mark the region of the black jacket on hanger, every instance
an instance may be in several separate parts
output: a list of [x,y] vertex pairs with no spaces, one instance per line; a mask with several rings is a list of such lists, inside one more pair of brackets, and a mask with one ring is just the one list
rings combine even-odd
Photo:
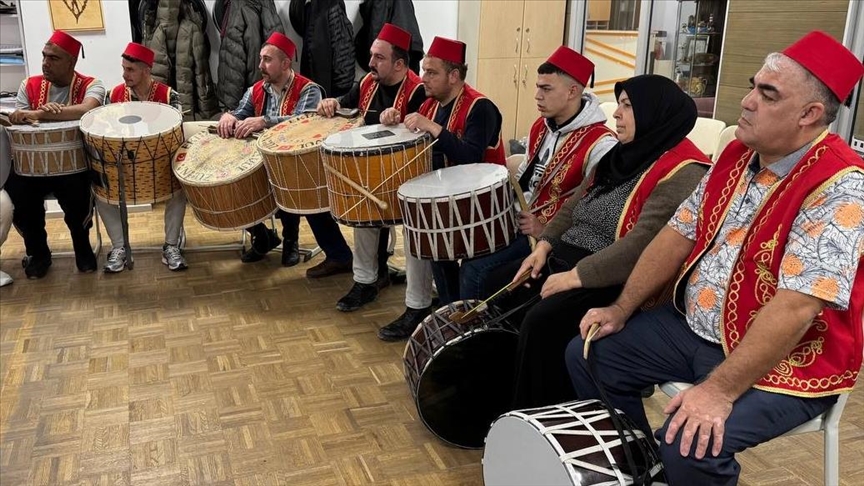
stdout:
[[289,7],[289,16],[292,26],[303,39],[303,44],[300,62],[300,73],[323,87],[328,98],[341,96],[349,91],[354,81],[355,73],[355,65],[354,46],[352,41],[353,28],[347,16],[344,0],[291,0]]
[[369,53],[371,46],[385,23],[391,23],[409,32],[413,36],[409,55],[410,59],[409,68],[419,75],[420,62],[424,54],[423,41],[416,18],[412,0],[363,0],[359,7],[359,13],[363,23],[354,40],[357,56],[357,63],[367,72],[370,58]]

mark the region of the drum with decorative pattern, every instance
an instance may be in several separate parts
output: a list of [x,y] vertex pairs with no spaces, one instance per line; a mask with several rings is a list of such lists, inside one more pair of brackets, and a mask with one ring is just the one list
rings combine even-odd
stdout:
[[219,230],[233,230],[245,228],[263,221],[277,210],[261,155],[257,149],[255,139],[222,139],[218,135],[204,131],[192,136],[176,153],[173,164],[174,172],[186,192],[188,202],[199,222],[206,227]]
[[326,179],[319,148],[324,139],[331,134],[361,126],[363,122],[362,118],[347,119],[340,117],[327,118],[314,114],[303,114],[289,119],[264,132],[258,139],[257,146],[263,157],[264,162],[277,205],[287,212],[297,214],[316,214],[330,210]]
[[15,173],[24,176],[38,177],[64,175],[87,171],[89,166],[84,150],[84,145],[78,119],[73,121],[47,122],[36,125],[13,125],[6,128],[9,137]]

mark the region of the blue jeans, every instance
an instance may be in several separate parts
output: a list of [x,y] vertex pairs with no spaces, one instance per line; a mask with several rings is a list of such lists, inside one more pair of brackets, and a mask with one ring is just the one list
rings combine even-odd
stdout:
[[[640,391],[649,386],[669,381],[702,382],[725,357],[721,346],[704,340],[691,331],[684,317],[670,304],[632,317],[621,332],[592,343],[591,352],[596,360],[596,372],[613,406],[619,409],[650,436],[651,430],[645,414]],[[722,452],[715,458],[709,453],[702,460],[679,455],[680,432],[672,444],[666,445],[664,438],[672,414],[654,436],[661,441],[659,448],[669,485],[736,485],[741,468],[735,459],[735,454],[778,436],[822,413],[837,401],[837,395],[815,398],[803,398],[762,391],[751,388],[734,403],[732,412],[726,421]],[[582,357],[583,339],[577,336],[569,343],[565,356],[567,366],[575,391],[580,399],[600,398],[597,390],[587,371],[587,363]]]
[[480,299],[484,289],[484,285],[489,273],[497,267],[506,263],[526,257],[531,252],[527,237],[519,235],[510,245],[494,253],[471,259],[463,259],[461,263],[453,261],[432,262],[432,271],[439,297],[442,306],[461,299]]

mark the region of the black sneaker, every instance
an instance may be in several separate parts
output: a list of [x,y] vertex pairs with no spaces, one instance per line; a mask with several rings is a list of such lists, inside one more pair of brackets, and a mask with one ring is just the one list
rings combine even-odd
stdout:
[[339,311],[346,312],[351,312],[359,309],[363,306],[376,300],[378,296],[378,287],[374,284],[364,284],[355,282],[350,291],[337,302],[336,307]]
[[79,271],[83,273],[88,273],[95,272],[98,266],[96,257],[92,250],[88,247],[86,251],[76,252],[75,257],[76,265]]
[[297,241],[286,240],[283,242],[281,262],[282,266],[287,267],[292,267],[296,265],[300,262],[299,246]]
[[267,230],[259,236],[252,237],[252,241],[251,248],[241,256],[241,261],[247,263],[256,262],[262,260],[265,255],[271,250],[277,247],[282,242],[274,230]]
[[24,268],[26,276],[30,279],[39,279],[45,277],[52,262],[50,254],[46,257],[40,257],[26,256],[22,261],[22,265]]
[[432,306],[422,309],[414,309],[407,307],[404,313],[398,318],[386,326],[379,329],[378,334],[379,339],[386,341],[397,341],[409,338],[419,324],[432,312]]

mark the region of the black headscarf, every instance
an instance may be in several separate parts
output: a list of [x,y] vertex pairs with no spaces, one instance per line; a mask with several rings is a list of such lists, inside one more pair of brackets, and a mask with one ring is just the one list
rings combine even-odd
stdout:
[[615,84],[616,101],[623,90],[627,92],[632,108],[635,121],[635,138],[627,144],[619,143],[603,156],[598,164],[595,175],[595,184],[603,186],[615,186],[640,174],[664,153],[681,142],[694,127],[698,112],[694,101],[678,85],[668,78],[657,75],[640,75]]

